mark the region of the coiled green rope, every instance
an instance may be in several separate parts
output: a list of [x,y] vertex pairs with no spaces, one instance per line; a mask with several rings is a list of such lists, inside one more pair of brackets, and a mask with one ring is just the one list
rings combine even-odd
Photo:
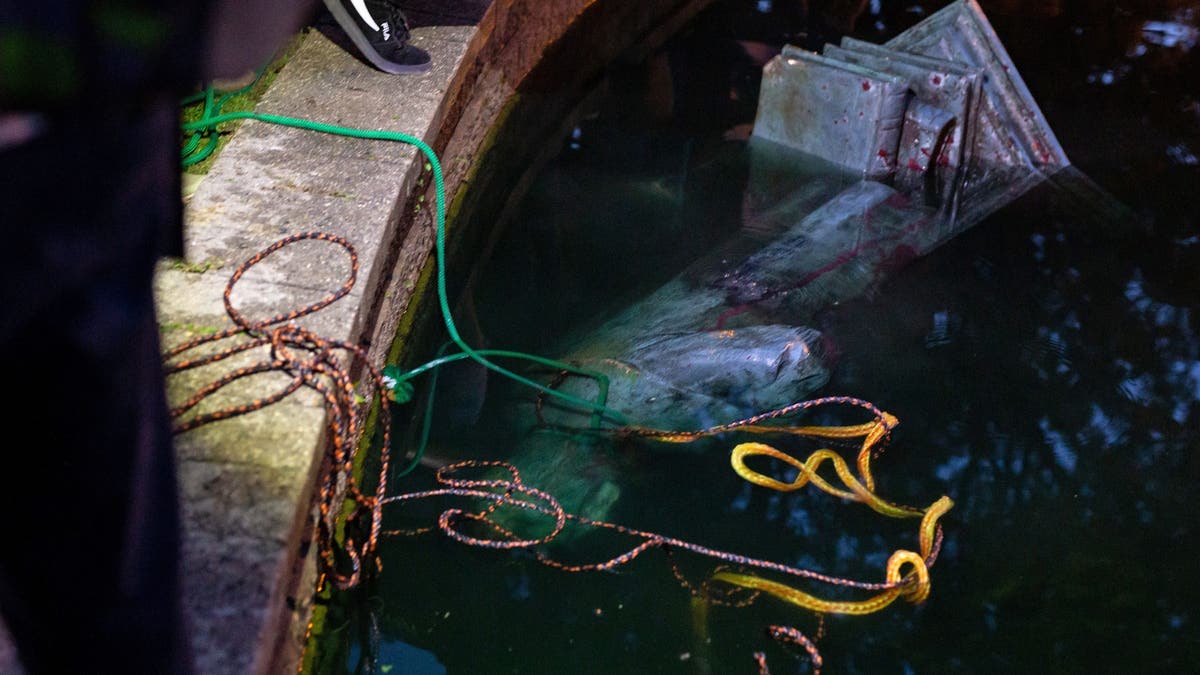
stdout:
[[[220,142],[220,135],[217,131],[216,124],[201,124],[220,114],[224,105],[234,98],[251,90],[262,78],[268,67],[264,66],[255,71],[253,80],[241,88],[224,92],[218,97],[214,85],[210,84],[205,89],[182,100],[181,104],[185,107],[197,104],[203,101],[203,105],[198,122],[183,125],[187,127],[194,126],[193,133],[182,148],[182,166],[186,168],[203,161],[214,153]],[[206,137],[209,141],[201,147],[202,142]]]

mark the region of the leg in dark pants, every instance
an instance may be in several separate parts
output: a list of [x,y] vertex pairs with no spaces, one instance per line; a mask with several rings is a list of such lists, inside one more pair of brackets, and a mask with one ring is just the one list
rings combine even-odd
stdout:
[[[24,431],[32,441],[5,443],[0,508],[6,520],[0,554],[0,604],[24,665],[30,673],[190,673],[180,602],[178,498],[152,291],[153,266],[161,248],[164,226],[173,221],[161,209],[174,193],[161,182],[174,180],[173,165],[142,159],[159,155],[144,144],[175,143],[174,110],[171,106],[117,121],[121,142],[103,140],[104,125],[68,125],[20,148],[0,153],[0,171],[6,184],[0,196],[0,209],[21,229],[4,233],[9,248],[0,264],[6,310],[0,326],[0,367],[16,403],[4,412],[10,439]],[[63,171],[87,179],[80,188]]]

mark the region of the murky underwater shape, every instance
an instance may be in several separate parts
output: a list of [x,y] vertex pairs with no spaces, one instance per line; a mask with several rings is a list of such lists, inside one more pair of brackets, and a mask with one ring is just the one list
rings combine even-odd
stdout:
[[[868,400],[900,418],[888,449],[874,464],[882,495],[901,504],[926,505],[944,493],[954,498],[928,601],[916,607],[901,602],[869,617],[826,617],[820,642],[825,673],[1194,672],[1200,669],[1200,543],[1195,506],[1200,486],[1200,236],[1194,187],[1200,178],[1188,154],[1200,151],[1200,91],[1193,36],[1200,5],[1162,15],[1140,8],[1124,28],[1032,4],[998,15],[984,4],[1071,159],[1140,216],[1133,223],[1107,221],[1087,211],[1064,209],[1052,194],[1036,191],[927,255],[892,272],[868,294],[804,317],[772,317],[821,330],[832,358],[828,381],[812,395],[849,395]],[[568,573],[541,564],[530,554],[467,547],[436,533],[387,539],[381,547],[384,571],[366,599],[378,636],[378,673],[754,673],[753,651],[766,651],[773,673],[811,672],[803,653],[785,650],[763,635],[766,625],[780,622],[817,635],[815,616],[766,596],[746,608],[696,607],[658,550],[612,572]],[[564,143],[564,154],[543,172],[474,291],[479,328],[492,345],[537,351],[618,311],[738,232],[752,239],[758,224],[744,220],[745,157],[741,143],[672,128],[634,126],[600,115]],[[896,548],[915,549],[915,528],[817,492],[775,493],[748,484],[730,471],[726,438],[697,450],[639,445],[599,446],[577,473],[620,477],[607,520],[719,548],[863,580],[881,581],[887,557]],[[507,422],[509,386],[446,373],[431,456],[439,460],[506,458],[520,452],[520,436]],[[633,543],[602,531],[549,547],[554,558],[572,562],[602,561]],[[871,41],[903,19],[906,9],[872,2],[856,23]],[[406,506],[387,527],[431,526],[448,503]],[[390,485],[393,493],[428,489],[432,471],[424,467]],[[678,554],[675,561],[693,582],[711,574],[714,562]],[[864,421],[826,412],[802,423]],[[370,619],[336,639],[371,634]],[[362,666],[361,645],[349,656],[348,672]],[[770,12],[773,3],[748,3],[751,11]],[[608,145],[619,138],[626,157]]]

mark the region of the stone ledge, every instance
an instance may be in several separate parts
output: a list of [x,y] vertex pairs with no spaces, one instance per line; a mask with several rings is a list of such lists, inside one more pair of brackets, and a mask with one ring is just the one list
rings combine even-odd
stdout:
[[[221,301],[226,282],[240,263],[287,234],[317,230],[345,237],[355,246],[359,259],[359,279],[348,296],[299,322],[329,340],[363,343],[371,336],[394,334],[396,324],[365,326],[369,299],[395,292],[392,270],[384,269],[387,250],[404,245],[400,214],[425,162],[411,145],[341,137],[253,121],[242,124],[187,204],[185,232],[186,263],[162,264],[155,282],[166,347],[232,325]],[[261,410],[184,433],[176,437],[184,529],[184,600],[200,673],[262,673],[295,668],[296,646],[279,650],[288,625],[307,620],[295,606],[295,571],[302,566],[312,499],[326,443],[326,412],[318,395],[308,390]],[[413,42],[431,53],[435,66],[425,74],[393,77],[370,68],[320,30],[311,29],[257,107],[256,111],[357,128],[393,130],[431,142],[438,132],[443,103],[476,32],[474,26],[426,26],[413,30]],[[297,309],[341,288],[349,271],[346,254],[332,244],[309,241],[284,248],[248,273],[233,291],[234,306],[253,321]],[[207,405],[217,408],[258,398],[277,390],[286,378],[263,376],[241,380]],[[170,401],[177,405],[200,386],[232,368],[232,362],[175,375],[167,382]],[[405,258],[424,261],[429,251],[411,251]],[[266,357],[263,351],[239,359],[249,363]]]

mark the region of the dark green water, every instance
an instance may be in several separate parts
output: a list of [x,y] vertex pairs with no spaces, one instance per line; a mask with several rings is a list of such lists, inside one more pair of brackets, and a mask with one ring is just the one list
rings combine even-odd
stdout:
[[[955,500],[928,602],[917,608],[901,602],[872,617],[829,618],[819,645],[830,673],[1200,673],[1200,517],[1200,229],[1196,197],[1200,182],[1200,46],[1164,46],[1149,20],[1196,26],[1200,4],[1014,2],[984,7],[1074,164],[1139,215],[1135,222],[1119,228],[1051,208],[1043,193],[1033,194],[888,277],[869,295],[805,318],[826,333],[837,354],[830,382],[813,395],[849,395],[871,400],[902,422],[877,468],[883,495],[922,507],[945,493]],[[738,229],[745,174],[738,141],[720,141],[722,131],[753,116],[754,72],[733,38],[771,43],[833,40],[841,29],[880,43],[936,5],[863,4],[857,18],[791,18],[774,3],[721,3],[674,43],[676,113],[659,119],[639,86],[646,72],[632,68],[537,183],[485,266],[473,297],[478,325],[490,346],[545,350],[572,327],[629,302]],[[431,534],[389,539],[381,552],[386,570],[376,585],[354,598],[361,610],[329,635],[354,645],[346,670],[361,669],[362,638],[375,625],[378,673],[754,673],[753,651],[767,651],[773,674],[811,672],[806,661],[763,637],[768,623],[786,623],[814,635],[813,616],[766,598],[747,608],[710,608],[707,641],[694,628],[692,607],[661,552],[652,552],[614,572],[570,574],[539,564],[529,553],[477,549]],[[780,495],[749,487],[731,472],[722,445],[699,454],[630,447],[596,457],[625,478],[610,520],[723,549],[862,579],[878,579],[892,549],[915,547],[915,529],[819,494]],[[431,454],[441,459],[506,457],[517,443],[501,415],[507,388],[462,369],[446,373]],[[637,542],[601,535],[552,552],[571,562],[602,560]],[[449,501],[396,512],[389,526],[432,525]],[[428,488],[431,471],[425,468],[391,485],[395,493]],[[712,569],[712,561],[677,556],[694,581]]]

